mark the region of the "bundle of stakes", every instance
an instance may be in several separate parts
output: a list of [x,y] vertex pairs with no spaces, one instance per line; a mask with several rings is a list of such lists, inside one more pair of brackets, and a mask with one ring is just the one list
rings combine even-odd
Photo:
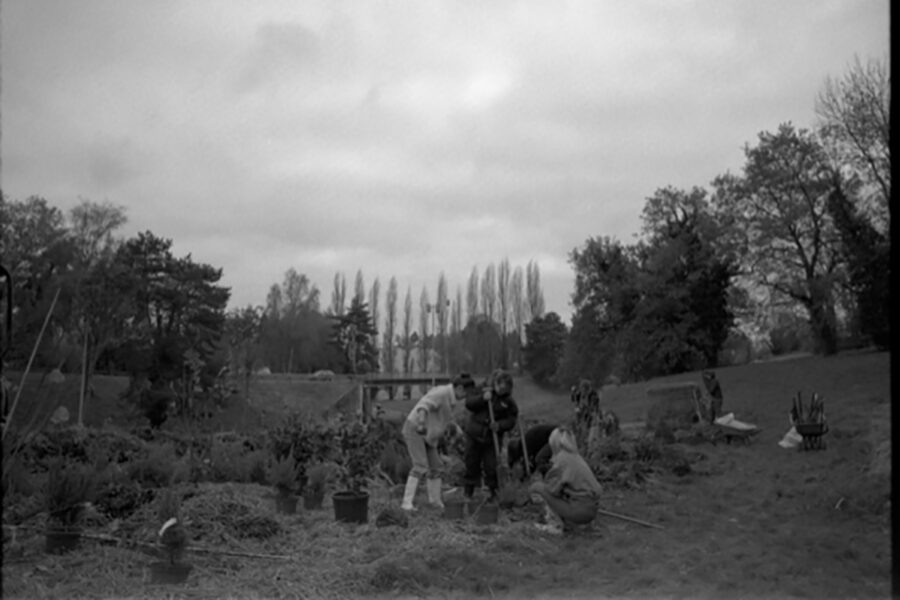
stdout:
[[802,398],[802,392],[799,390],[794,398],[791,413],[792,422],[795,424],[801,423],[806,424],[824,424],[826,421],[824,403],[823,399],[814,391],[808,405],[804,406]]

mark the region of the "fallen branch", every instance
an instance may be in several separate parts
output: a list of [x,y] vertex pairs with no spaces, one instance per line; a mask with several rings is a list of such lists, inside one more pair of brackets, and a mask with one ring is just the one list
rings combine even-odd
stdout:
[[[104,534],[76,532],[80,538],[93,540],[128,547],[134,546],[149,549],[158,550],[162,547],[157,543],[152,543],[132,540]],[[289,560],[296,560],[297,557],[285,555],[277,555],[225,550],[193,546],[188,546],[185,550],[189,552],[268,559]],[[75,533],[68,531],[23,525],[8,525],[4,524],[3,527],[10,530],[23,529],[45,534],[62,533]]]

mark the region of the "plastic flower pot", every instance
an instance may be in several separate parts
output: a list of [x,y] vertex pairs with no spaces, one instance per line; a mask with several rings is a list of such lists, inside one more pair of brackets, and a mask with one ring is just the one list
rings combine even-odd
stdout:
[[298,497],[294,495],[290,495],[276,494],[275,499],[276,511],[283,514],[295,514],[298,501]]
[[150,564],[150,579],[152,583],[157,584],[178,585],[186,582],[192,569],[192,565],[167,562],[155,562]]
[[324,493],[308,494],[303,495],[303,503],[304,509],[309,510],[314,510],[321,509],[323,504],[324,497]]
[[499,506],[496,504],[492,504],[484,503],[479,506],[474,515],[475,523],[482,525],[497,524],[499,513]]
[[335,518],[337,522],[364,524],[368,522],[368,504],[369,494],[365,492],[348,491],[335,492],[332,496]]
[[468,511],[468,502],[460,499],[461,500],[449,500],[445,501],[444,512],[444,518],[451,520],[459,520],[465,518]]
[[53,531],[47,531],[45,538],[45,552],[49,554],[64,554],[72,551],[76,549],[80,546],[81,539],[80,535],[81,529],[60,529]]

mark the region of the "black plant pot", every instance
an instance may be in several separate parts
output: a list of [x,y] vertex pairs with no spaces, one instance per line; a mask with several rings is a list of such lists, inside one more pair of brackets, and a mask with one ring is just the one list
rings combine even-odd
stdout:
[[348,523],[354,523],[363,524],[367,523],[368,517],[368,504],[369,494],[365,492],[347,491],[335,492],[332,496],[332,500],[336,521]]
[[298,497],[294,495],[290,495],[276,494],[275,499],[276,511],[283,514],[295,514],[298,501]]
[[324,493],[318,493],[313,494],[309,493],[305,493],[303,497],[303,503],[304,509],[309,510],[314,510],[321,509],[323,504],[324,497]]
[[80,547],[81,539],[81,529],[77,528],[60,528],[46,532],[45,540],[45,552],[49,554],[64,554],[72,551]]
[[192,565],[186,564],[173,563],[166,561],[161,562],[155,562],[150,564],[150,579],[153,584],[164,584],[175,585],[185,583],[192,569]]

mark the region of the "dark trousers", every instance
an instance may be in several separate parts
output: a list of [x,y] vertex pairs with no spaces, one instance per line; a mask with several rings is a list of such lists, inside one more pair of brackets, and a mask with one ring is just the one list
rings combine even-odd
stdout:
[[493,439],[489,438],[485,443],[468,436],[466,440],[465,459],[466,472],[464,481],[466,486],[478,486],[483,474],[485,483],[491,491],[498,489],[497,458],[493,444]]

